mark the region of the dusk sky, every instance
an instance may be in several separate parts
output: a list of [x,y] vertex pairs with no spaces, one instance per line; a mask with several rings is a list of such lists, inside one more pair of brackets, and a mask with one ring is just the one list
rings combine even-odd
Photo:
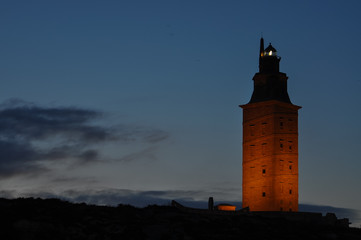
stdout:
[[207,201],[210,195],[220,202],[240,202],[242,198],[242,112],[238,105],[248,103],[253,90],[252,76],[258,71],[259,38],[264,36],[266,47],[270,41],[281,57],[280,70],[288,75],[288,90],[292,103],[303,107],[299,112],[299,203],[361,210],[361,107],[361,27],[361,1],[293,1],[179,0],[65,1],[1,1],[0,14],[1,37],[0,44],[0,192],[2,197],[36,196],[45,197],[53,196],[102,204],[128,203],[140,206],[175,199],[194,201]]

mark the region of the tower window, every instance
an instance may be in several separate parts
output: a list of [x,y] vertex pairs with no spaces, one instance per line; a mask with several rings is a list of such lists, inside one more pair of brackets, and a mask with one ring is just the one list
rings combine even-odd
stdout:
[[289,169],[292,174],[293,165],[293,162],[291,161],[289,161]]
[[288,142],[289,144],[289,150],[291,153],[292,149],[292,143],[294,142],[290,141]]
[[266,169],[262,169],[262,174],[266,174]]
[[262,192],[262,197],[266,197],[266,193],[264,192]]
[[292,194],[292,189],[290,189],[289,192],[289,194]]
[[254,136],[255,129],[255,125],[251,124],[253,125],[250,125],[250,132],[251,136]]
[[283,122],[280,122],[280,129],[283,129]]

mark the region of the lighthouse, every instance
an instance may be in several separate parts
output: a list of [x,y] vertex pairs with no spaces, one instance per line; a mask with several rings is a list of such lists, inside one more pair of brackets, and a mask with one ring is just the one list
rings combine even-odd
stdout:
[[265,49],[263,37],[260,41],[259,62],[259,71],[253,76],[254,88],[250,101],[246,104],[240,106],[243,110],[243,143],[242,166],[243,170],[242,185],[242,202],[243,208],[249,207],[250,211],[298,211],[298,110],[302,107],[292,104],[287,91],[287,82],[288,78],[286,74],[280,71],[280,58],[275,48],[270,43]]

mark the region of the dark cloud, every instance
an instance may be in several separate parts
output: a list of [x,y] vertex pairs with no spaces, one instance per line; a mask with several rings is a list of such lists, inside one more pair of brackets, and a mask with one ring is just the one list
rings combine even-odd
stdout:
[[39,153],[34,150],[29,144],[25,143],[16,142],[12,141],[0,140],[0,178],[8,177],[19,174],[36,174],[40,172],[47,170],[34,162],[39,159]]
[[9,108],[4,108],[0,110],[0,132],[2,137],[9,138],[19,138],[23,140],[41,140],[56,135],[83,141],[101,141],[113,137],[109,130],[101,127],[86,125],[91,121],[101,116],[101,113],[91,110],[87,110],[75,108],[45,108],[32,105],[20,105]]
[[10,198],[8,199],[12,198],[15,198],[17,194],[15,190],[0,190],[0,197],[3,198]]
[[[103,126],[99,124],[95,124],[95,120],[104,119],[104,114],[99,111],[70,107],[42,107],[32,103],[28,103],[18,99],[12,99],[0,105],[0,179],[17,175],[32,174],[37,174],[49,170],[40,163],[46,161],[59,161],[63,159],[71,158],[76,164],[87,164],[95,162],[101,162],[101,154],[98,149],[96,144],[114,141],[121,143],[126,143],[139,141],[150,144],[159,142],[169,137],[166,132],[156,129],[131,125],[107,126]],[[153,148],[146,149],[120,158],[120,160],[130,161],[146,155],[148,159],[154,159],[155,157]]]
[[93,150],[88,150],[83,152],[77,156],[82,162],[83,163],[87,163],[91,162],[96,161],[98,160],[99,154],[97,151]]

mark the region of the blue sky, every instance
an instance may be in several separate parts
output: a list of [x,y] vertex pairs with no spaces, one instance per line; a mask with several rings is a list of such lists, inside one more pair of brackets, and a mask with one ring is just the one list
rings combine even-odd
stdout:
[[258,71],[259,40],[262,33],[266,44],[271,41],[281,57],[281,71],[289,75],[288,90],[292,102],[303,107],[299,112],[299,145],[300,203],[361,210],[360,172],[361,100],[360,48],[361,30],[357,25],[361,20],[359,1],[198,1],[2,1],[0,12],[1,31],[0,72],[1,133],[0,146],[4,150],[0,162],[0,186],[4,196],[14,196],[45,193],[61,195],[110,190],[125,193],[156,191],[160,198],[183,198],[202,201],[211,196],[223,201],[241,201],[242,112],[237,105],[249,102],[253,88],[252,76]]

